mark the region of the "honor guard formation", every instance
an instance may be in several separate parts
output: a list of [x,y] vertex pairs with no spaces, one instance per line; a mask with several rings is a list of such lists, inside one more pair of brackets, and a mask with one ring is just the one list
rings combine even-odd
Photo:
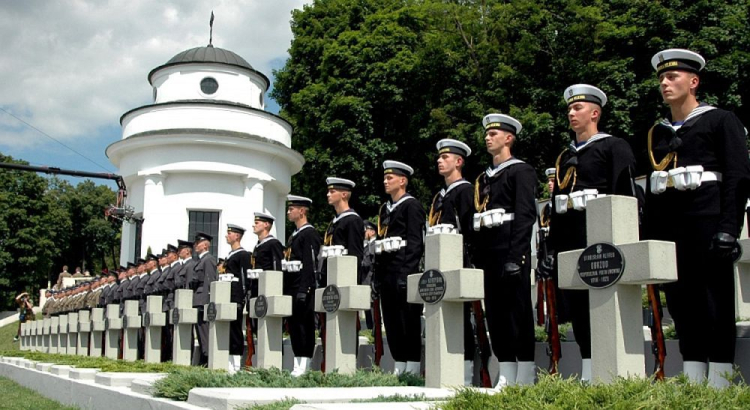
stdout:
[[[605,196],[625,196],[638,198],[640,238],[675,242],[678,281],[662,285],[678,336],[684,374],[692,381],[707,380],[718,388],[729,384],[721,375],[732,371],[735,350],[734,263],[742,253],[737,241],[744,222],[750,181],[745,128],[735,114],[696,100],[704,58],[691,51],[671,48],[655,54],[652,61],[669,113],[645,134],[647,153],[641,161],[625,140],[598,128],[609,98],[593,85],[575,84],[564,90],[569,126],[576,136],[545,172],[550,202],[539,210],[537,170],[513,154],[515,142],[524,129],[520,121],[506,114],[492,113],[482,119],[485,147],[472,147],[461,141],[446,138],[436,143],[437,170],[445,185],[427,205],[409,194],[409,182],[417,171],[401,161],[383,161],[384,202],[369,221],[348,205],[357,191],[355,182],[339,177],[326,178],[327,200],[336,213],[322,235],[307,219],[314,202],[305,196],[288,195],[287,219],[295,226],[285,246],[270,234],[277,218],[257,211],[252,231],[258,242],[251,252],[240,245],[247,228],[228,223],[225,238],[232,251],[218,262],[209,252],[213,236],[200,232],[189,242],[184,240],[88,282],[51,292],[42,312],[47,317],[119,304],[121,317],[126,301],[138,301],[138,314],[147,315],[147,296],[162,296],[161,311],[171,318],[177,289],[192,289],[192,306],[198,313],[193,334],[198,346],[191,363],[205,366],[209,360],[209,322],[212,316],[212,281],[229,282],[237,316],[229,324],[229,358],[226,368],[233,373],[250,364],[261,313],[252,319],[243,313],[258,310],[259,282],[266,271],[283,271],[283,295],[291,298],[291,313],[284,319],[294,356],[293,375],[298,376],[311,369],[318,329],[325,349],[326,313],[316,313],[316,289],[328,286],[328,258],[345,255],[357,258],[357,284],[371,286],[372,309],[364,314],[376,340],[375,365],[382,354],[381,321],[396,373],[421,374],[423,305],[408,302],[408,276],[422,271],[426,234],[453,233],[463,236],[462,267],[483,270],[484,302],[463,302],[464,384],[473,384],[475,351],[480,353],[480,385],[488,387],[487,359],[494,353],[500,366],[494,387],[534,383],[536,375],[532,268],[538,279],[536,321],[546,325],[550,338],[550,372],[555,372],[561,356],[556,324],[570,321],[582,358],[580,378],[591,380],[592,339],[588,290],[561,290],[558,286],[558,253],[587,248],[587,227],[586,202]],[[489,154],[490,166],[478,175],[466,179],[463,173],[468,157]],[[161,361],[172,360],[173,327],[168,319],[161,333]],[[144,357],[145,322],[138,332],[138,358]],[[644,190],[635,183],[636,170],[647,170]],[[539,262],[533,267],[532,246]]]

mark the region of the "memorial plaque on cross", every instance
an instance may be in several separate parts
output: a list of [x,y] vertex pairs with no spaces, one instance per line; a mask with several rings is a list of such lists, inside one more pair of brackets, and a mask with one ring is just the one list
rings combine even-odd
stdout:
[[144,361],[148,363],[159,363],[161,360],[161,349],[162,327],[166,325],[166,315],[162,310],[162,296],[149,295],[146,301],[146,313],[143,319],[143,324],[145,328],[145,340]]
[[323,289],[315,289],[315,312],[326,313],[326,324],[325,357],[326,369],[335,370],[343,374],[353,374],[356,370],[356,358],[359,338],[356,327],[358,311],[370,309],[370,286],[357,285],[357,258],[353,256],[336,256],[328,258],[327,276],[329,285]]
[[736,312],[735,317],[745,319],[750,318],[750,238],[748,238],[748,226],[745,224],[739,239],[739,243],[742,249],[742,254],[735,266]]
[[197,309],[192,307],[192,297],[193,291],[189,289],[177,289],[175,292],[175,306],[170,317],[171,323],[173,326],[173,336],[172,357],[173,363],[188,366],[191,364],[192,341],[192,333],[193,325],[197,323],[198,315]]
[[101,357],[103,347],[102,343],[103,339],[102,336],[105,329],[104,312],[104,308],[93,308],[91,311],[91,339],[90,343],[89,356],[94,357]]
[[68,335],[67,348],[67,354],[72,355],[77,355],[78,331],[78,312],[72,312],[68,314],[68,330],[67,337]]
[[231,289],[231,282],[227,282],[216,281],[210,283],[210,303],[205,306],[205,320],[209,322],[208,353],[208,369],[226,369],[229,362],[229,332],[230,322],[237,318],[237,303],[230,303]]
[[42,352],[46,353],[50,353],[51,345],[51,341],[50,332],[52,319],[49,317],[43,319],[43,347]]
[[138,333],[141,326],[141,317],[139,314],[139,300],[126,300],[123,313],[122,325],[123,329],[123,351],[122,358],[126,361],[133,361],[137,360],[138,342]]
[[119,315],[119,304],[109,304],[106,308],[105,335],[105,357],[112,359],[118,359],[118,355],[120,344],[120,335],[123,328],[122,319]]
[[[645,369],[641,285],[665,283],[677,280],[675,245],[671,242],[661,241],[639,241],[637,200],[631,197],[615,196],[605,196],[587,202],[586,219],[588,248],[559,254],[558,271],[559,287],[565,289],[588,289],[590,310],[592,361],[592,382],[611,382],[617,377],[645,377]],[[617,266],[618,256],[611,253],[621,253],[622,266]],[[615,281],[615,272],[620,270],[622,274]]]
[[82,310],[78,312],[78,339],[76,347],[77,351],[77,355],[81,356],[85,356],[89,354],[89,347],[90,339],[89,339],[91,328],[90,311],[86,310]]
[[282,353],[283,345],[282,318],[292,314],[292,297],[283,295],[283,273],[279,271],[265,271],[259,275],[259,297],[250,299],[249,308],[250,316],[258,319],[258,340],[256,353],[258,361],[258,367],[268,369],[273,367],[282,369]]
[[59,344],[59,316],[54,316],[50,319],[49,342],[50,344],[49,353],[56,354],[60,353]]
[[59,338],[58,347],[58,354],[68,354],[68,326],[69,319],[67,314],[59,315],[59,325],[58,340]]
[[425,386],[439,388],[451,386],[459,386],[464,384],[464,345],[463,332],[455,329],[463,329],[463,302],[484,299],[483,271],[478,269],[463,269],[463,236],[455,233],[436,233],[428,235],[425,239],[425,273],[409,275],[407,286],[407,299],[409,303],[425,304]]

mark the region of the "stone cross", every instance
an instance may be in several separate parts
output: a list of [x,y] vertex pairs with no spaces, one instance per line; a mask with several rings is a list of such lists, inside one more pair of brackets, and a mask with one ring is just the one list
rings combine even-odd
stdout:
[[122,319],[119,315],[119,304],[108,304],[106,308],[105,337],[105,357],[116,360],[118,357],[120,334],[123,327]]
[[68,331],[67,354],[72,355],[77,355],[78,335],[78,326],[79,316],[78,312],[72,312],[68,314]]
[[479,269],[463,269],[463,236],[455,233],[435,233],[427,236],[425,240],[425,273],[408,275],[407,290],[407,299],[408,303],[425,304],[425,387],[440,388],[460,386],[464,384],[464,340],[463,332],[456,329],[463,329],[464,302],[484,299],[483,271]]
[[78,356],[85,356],[89,355],[89,348],[90,340],[89,338],[91,330],[90,311],[86,310],[82,310],[78,312],[78,339],[76,347]]
[[204,320],[209,322],[208,349],[208,369],[226,369],[229,362],[229,332],[230,322],[237,318],[237,303],[230,303],[231,287],[231,282],[213,281],[210,285],[210,303],[204,306]]
[[34,351],[35,349],[36,332],[35,321],[28,321],[25,323],[26,327],[26,344],[27,350]]
[[742,256],[735,266],[736,311],[735,317],[747,320],[750,316],[750,238],[748,238],[748,227],[745,223],[739,241],[742,251]]
[[34,322],[36,325],[36,335],[35,350],[39,352],[43,352],[44,350],[44,342],[43,329],[44,327],[43,320],[38,320]]
[[51,350],[51,340],[50,333],[52,318],[48,317],[43,319],[43,348],[42,352],[47,353],[51,353],[50,348]]
[[60,320],[59,316],[54,316],[50,318],[49,341],[49,345],[50,347],[47,353],[56,354],[60,353],[59,342],[59,324]]
[[323,289],[315,289],[315,312],[326,313],[326,324],[325,357],[326,369],[335,370],[343,374],[353,374],[356,370],[356,358],[359,339],[356,326],[359,311],[370,309],[370,286],[357,285],[357,258],[353,256],[334,256],[327,259],[327,268],[328,286]]
[[171,311],[170,322],[173,326],[173,333],[172,360],[174,364],[189,366],[191,363],[192,341],[192,333],[193,325],[197,323],[198,314],[197,309],[192,307],[192,297],[193,291],[189,289],[177,289],[175,292],[175,306]]
[[292,314],[292,297],[283,295],[283,271],[265,271],[259,275],[259,286],[258,290],[259,296],[251,299],[248,308],[251,317],[258,318],[258,342],[257,349],[258,367],[267,369],[273,367],[282,369],[282,353],[283,345],[282,318]]
[[146,314],[144,315],[145,339],[145,346],[144,361],[148,363],[159,363],[161,360],[161,349],[162,327],[166,325],[166,315],[162,310],[162,296],[151,295],[147,296],[146,307]]
[[123,313],[122,324],[124,336],[123,337],[123,352],[122,356],[124,361],[137,361],[138,343],[138,335],[141,325],[141,317],[139,314],[139,300],[126,300]]
[[19,347],[21,351],[25,351],[29,349],[28,344],[28,337],[27,333],[29,333],[28,324],[26,323],[21,323],[21,330],[20,345]]
[[59,338],[58,347],[58,354],[69,354],[68,349],[68,328],[69,318],[67,314],[59,315],[59,327],[58,340]]
[[102,343],[102,335],[106,328],[104,317],[104,308],[93,308],[91,311],[91,339],[89,353],[90,357],[101,357],[103,348]]
[[[588,247],[586,251],[578,250],[560,253],[558,273],[559,287],[565,289],[588,289],[590,310],[592,361],[592,382],[610,382],[619,377],[645,377],[645,365],[643,329],[641,285],[665,283],[677,280],[675,244],[671,242],[650,240],[639,241],[637,200],[631,197],[607,196],[588,201],[586,212],[587,240]],[[622,253],[622,263],[618,263],[616,252],[599,252],[606,246],[597,246],[603,243],[610,243]],[[618,264],[624,268],[619,279],[607,275],[614,271],[620,271]],[[584,261],[578,261],[584,253]],[[584,283],[583,276],[591,285]],[[579,271],[580,266],[589,266]]]

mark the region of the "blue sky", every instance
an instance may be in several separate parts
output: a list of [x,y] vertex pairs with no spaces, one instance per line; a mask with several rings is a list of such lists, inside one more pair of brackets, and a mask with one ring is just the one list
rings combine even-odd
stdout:
[[[119,116],[132,108],[151,103],[152,91],[146,77],[150,70],[164,63],[180,51],[208,44],[208,22],[212,8],[215,14],[213,45],[236,52],[273,81],[273,70],[283,66],[292,37],[289,23],[292,10],[300,8],[309,0],[247,0],[179,1],[115,0],[106,2],[90,1],[36,1],[4,2],[0,16],[0,35],[4,40],[4,52],[0,54],[0,139],[0,152],[34,164],[95,172],[117,172],[104,153],[107,146],[121,138]],[[274,100],[266,98],[266,109],[277,114],[279,108]],[[49,135],[52,140],[12,116],[17,117]],[[68,178],[74,185],[81,179]],[[102,180],[97,182],[115,186]]]

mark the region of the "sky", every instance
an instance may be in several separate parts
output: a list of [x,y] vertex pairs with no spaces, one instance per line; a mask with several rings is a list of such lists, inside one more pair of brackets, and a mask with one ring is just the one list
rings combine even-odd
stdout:
[[[301,9],[310,0],[101,0],[95,1],[73,0],[0,0],[0,35],[3,51],[0,55],[0,153],[35,164],[95,172],[118,172],[105,155],[105,147],[122,138],[119,117],[128,110],[152,102],[152,90],[146,77],[149,72],[182,51],[209,44],[209,15],[214,11],[213,45],[235,52],[273,81],[272,70],[282,67],[287,58],[292,38],[290,23],[292,9]],[[278,113],[278,104],[266,97],[266,110]],[[98,184],[115,185],[97,179]],[[80,180],[65,178],[75,184]]]

